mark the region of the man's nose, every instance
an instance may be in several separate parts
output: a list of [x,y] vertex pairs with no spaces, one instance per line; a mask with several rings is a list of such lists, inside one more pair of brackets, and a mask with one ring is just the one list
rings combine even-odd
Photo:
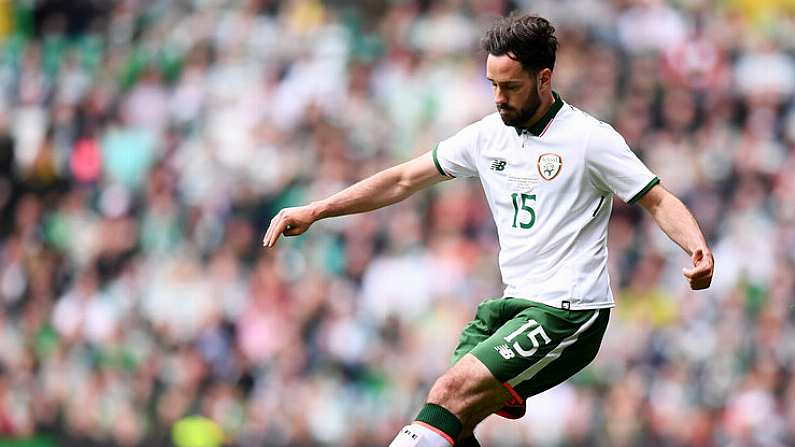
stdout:
[[494,94],[495,102],[497,105],[503,105],[508,103],[508,101],[506,96],[499,88],[495,90]]

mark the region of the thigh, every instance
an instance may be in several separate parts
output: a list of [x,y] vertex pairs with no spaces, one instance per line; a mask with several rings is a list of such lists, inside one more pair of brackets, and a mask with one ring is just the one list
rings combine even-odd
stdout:
[[563,310],[535,303],[531,305],[506,322],[491,335],[469,351],[486,366],[497,380],[513,389],[520,397],[525,398],[543,391],[564,381],[592,361],[597,352],[609,318],[609,309],[581,310]]
[[457,346],[454,351],[451,361],[451,365],[458,363],[465,355],[471,351],[478,345],[494,334],[506,321],[503,315],[502,299],[490,299],[482,302],[478,307],[474,318],[465,326],[460,335]]
[[572,339],[560,344],[529,370],[524,376],[509,382],[521,397],[526,398],[547,390],[563,382],[584,368],[593,361],[597,354],[609,319],[610,309],[599,309],[592,326],[579,335],[576,340]]

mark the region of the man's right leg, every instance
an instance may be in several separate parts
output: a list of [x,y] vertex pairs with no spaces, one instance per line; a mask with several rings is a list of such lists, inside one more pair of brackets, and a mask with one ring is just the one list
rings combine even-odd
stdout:
[[512,396],[501,382],[497,381],[487,367],[473,355],[467,354],[435,382],[429,394],[426,404],[419,413],[414,423],[403,428],[396,438],[391,442],[390,447],[451,447],[463,432],[470,433],[478,423],[503,406]]
[[[455,381],[457,377],[466,376],[471,368],[467,366],[471,359],[458,366],[471,350],[493,335],[503,324],[517,313],[519,309],[505,309],[506,301],[500,298],[485,300],[479,305],[473,320],[468,323],[461,333],[458,344],[452,357],[451,368],[446,375],[439,379],[432,390],[428,400],[429,404],[438,404],[442,401],[451,399],[443,395],[451,393],[449,383]],[[461,425],[461,434],[456,440],[455,433],[459,431],[455,422],[450,423],[452,430],[448,429],[451,434],[439,435],[438,431],[433,431],[421,423],[435,423],[439,425],[447,425],[446,419],[453,419],[435,414],[442,412],[432,406],[429,411],[425,407],[418,416],[420,424],[413,424],[404,428],[390,447],[394,447],[406,445],[411,446],[435,445],[448,446],[454,438],[460,447],[478,447],[479,445],[472,432],[475,424],[465,428],[458,416],[453,415]],[[434,438],[437,444],[410,444],[414,439],[420,437],[419,433],[424,433],[429,438]],[[493,387],[500,396],[505,390],[491,382]],[[488,382],[493,375],[484,373],[480,380]],[[401,444],[396,443],[402,437]],[[435,421],[439,417],[443,421]],[[503,397],[497,397],[498,402]],[[476,373],[479,368],[474,368]]]
[[511,300],[504,303],[522,306],[522,310],[487,338],[479,343],[466,354],[434,384],[426,404],[413,425],[429,428],[436,436],[428,435],[433,443],[392,443],[393,447],[416,446],[445,447],[454,443],[462,433],[472,429],[487,416],[501,409],[508,402],[523,403],[523,399],[558,384],[588,364],[595,356],[607,323],[609,310],[567,311],[520,300]]

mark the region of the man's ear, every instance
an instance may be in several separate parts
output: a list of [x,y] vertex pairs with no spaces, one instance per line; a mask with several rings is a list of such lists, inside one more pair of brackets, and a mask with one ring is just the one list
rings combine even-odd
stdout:
[[551,84],[552,70],[548,68],[543,69],[538,71],[536,80],[537,82],[539,92],[543,91],[547,89],[551,88]]

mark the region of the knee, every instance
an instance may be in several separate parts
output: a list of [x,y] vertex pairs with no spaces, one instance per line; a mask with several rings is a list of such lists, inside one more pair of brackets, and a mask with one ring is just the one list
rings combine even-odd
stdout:
[[481,361],[476,359],[473,355],[468,354],[443,374],[433,385],[429,397],[435,403],[440,403],[477,398],[488,397],[496,391],[502,389],[501,385]]
[[509,400],[510,396],[501,383],[496,380],[485,366],[471,355],[467,355],[458,363],[439,378],[432,387],[428,397],[428,402],[440,405],[457,416],[465,427],[471,428],[484,418],[500,408]]
[[495,410],[490,407],[489,403],[493,398],[478,390],[476,378],[448,371],[435,382],[428,396],[428,402],[442,406],[457,417],[462,426],[463,432],[470,433],[480,421]]
[[428,396],[428,402],[435,403],[444,407],[463,419],[481,407],[493,401],[501,399],[500,394],[504,389],[490,376],[481,376],[474,371],[462,368],[452,368],[440,377],[434,384]]
[[466,378],[451,369],[436,380],[429,393],[428,400],[430,402],[439,404],[453,411],[452,406],[468,394]]

